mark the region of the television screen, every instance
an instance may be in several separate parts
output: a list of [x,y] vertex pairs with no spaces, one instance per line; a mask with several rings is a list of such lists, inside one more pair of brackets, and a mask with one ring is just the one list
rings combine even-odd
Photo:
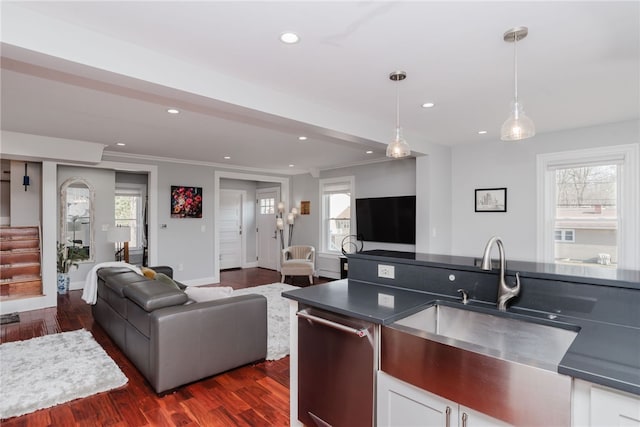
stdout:
[[359,239],[365,241],[410,244],[415,244],[416,196],[401,196],[399,197],[389,197],[356,199],[356,233]]

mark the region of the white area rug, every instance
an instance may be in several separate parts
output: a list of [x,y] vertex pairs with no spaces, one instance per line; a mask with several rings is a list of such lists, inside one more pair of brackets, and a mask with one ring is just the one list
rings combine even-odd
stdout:
[[275,284],[264,285],[248,288],[233,291],[232,296],[250,294],[257,294],[264,295],[267,299],[267,314],[268,340],[266,360],[277,360],[289,354],[289,341],[290,337],[289,318],[289,300],[282,297],[280,293],[295,289],[299,289],[299,287],[281,283],[273,283]]
[[4,419],[25,414],[122,386],[129,381],[116,364],[94,339],[90,332],[83,329],[75,331],[49,335],[22,341],[0,344],[0,418]]

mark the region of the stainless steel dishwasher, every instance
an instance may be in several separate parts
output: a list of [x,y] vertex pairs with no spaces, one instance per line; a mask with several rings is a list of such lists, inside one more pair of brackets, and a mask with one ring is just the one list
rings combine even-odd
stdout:
[[309,307],[298,310],[298,403],[298,419],[307,426],[358,427],[370,427],[374,425],[375,373],[377,362],[377,327],[372,323]]

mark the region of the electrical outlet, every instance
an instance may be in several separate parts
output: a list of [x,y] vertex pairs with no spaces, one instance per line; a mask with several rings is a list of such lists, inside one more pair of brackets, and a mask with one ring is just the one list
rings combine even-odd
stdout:
[[183,271],[184,267],[183,263],[179,263],[178,266],[178,271]]
[[395,267],[391,265],[388,265],[378,264],[378,277],[383,278],[394,279],[395,277]]
[[382,293],[378,293],[378,305],[381,306],[389,308],[394,308],[394,296],[392,295],[384,294]]

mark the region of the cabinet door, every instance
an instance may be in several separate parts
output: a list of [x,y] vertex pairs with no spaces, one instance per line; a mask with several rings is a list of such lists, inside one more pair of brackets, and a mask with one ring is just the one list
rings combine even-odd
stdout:
[[627,394],[606,390],[596,386],[591,387],[590,401],[591,405],[590,411],[591,419],[591,426],[620,426],[629,427],[631,426],[640,427],[640,399]]
[[442,427],[447,426],[454,427],[458,425],[458,404],[408,384],[379,371],[377,389],[377,426],[382,427],[403,427],[434,426]]
[[458,425],[461,427],[506,427],[512,425],[505,422],[492,417],[461,405],[459,407],[459,414],[460,420]]

